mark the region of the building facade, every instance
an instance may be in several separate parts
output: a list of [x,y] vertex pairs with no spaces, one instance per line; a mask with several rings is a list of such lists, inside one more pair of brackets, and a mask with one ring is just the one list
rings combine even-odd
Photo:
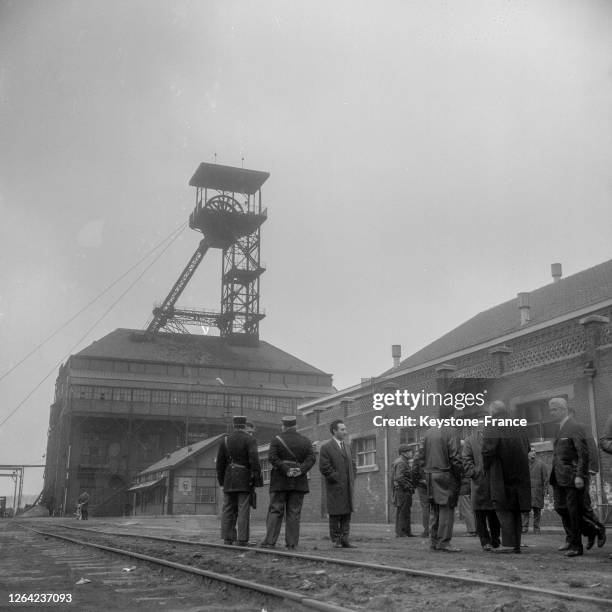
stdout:
[[263,341],[256,346],[236,346],[217,336],[158,333],[153,339],[144,340],[138,331],[119,328],[68,359],[61,368],[57,379],[55,400],[51,407],[45,472],[44,501],[54,514],[71,514],[80,491],[87,490],[91,497],[90,508],[93,515],[131,515],[133,499],[127,490],[137,474],[170,452],[228,431],[233,414],[244,414],[255,424],[259,441],[267,441],[278,429],[278,422],[283,415],[295,414],[298,403],[333,392],[332,376]]

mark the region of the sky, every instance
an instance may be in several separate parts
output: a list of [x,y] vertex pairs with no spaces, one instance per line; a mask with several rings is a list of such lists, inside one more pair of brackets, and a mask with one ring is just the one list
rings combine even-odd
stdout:
[[[406,357],[480,311],[550,282],[550,263],[562,262],[565,276],[612,258],[612,3],[605,0],[480,1],[472,0],[263,2],[124,0],[0,0],[0,376],[188,219],[196,197],[187,182],[202,160],[271,172],[262,192],[269,216],[262,229],[262,305],[267,315],[259,329],[264,339],[333,375],[339,389],[391,367],[391,344],[400,344]],[[40,383],[39,387],[0,430],[0,463],[40,463],[45,452],[49,413],[59,362],[116,328],[143,328],[155,302],[163,299],[202,237],[187,228],[107,315],[101,318],[145,266],[140,266],[0,382],[0,422]],[[220,255],[207,255],[178,305],[215,310],[220,300]],[[40,492],[43,470],[27,471],[24,492]],[[13,493],[9,478],[1,478],[0,495]]]

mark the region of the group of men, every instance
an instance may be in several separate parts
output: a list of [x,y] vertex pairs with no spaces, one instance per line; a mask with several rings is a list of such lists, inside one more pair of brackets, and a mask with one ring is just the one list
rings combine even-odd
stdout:
[[[532,511],[534,533],[540,533],[540,518],[548,485],[552,485],[555,509],[561,518],[566,538],[559,550],[571,557],[583,555],[582,537],[587,537],[586,550],[606,542],[605,528],[593,510],[589,493],[589,477],[596,467],[596,448],[582,425],[575,421],[565,398],[552,398],[549,403],[550,413],[559,425],[554,441],[551,476],[530,445],[524,427],[484,426],[484,419],[479,420],[479,426],[460,444],[455,431],[448,427],[433,427],[425,433],[415,458],[408,445],[400,445],[398,458],[392,466],[393,502],[396,507],[396,537],[412,536],[410,514],[413,493],[418,491],[423,517],[423,537],[429,537],[431,551],[460,552],[452,544],[455,509],[458,504],[462,482],[469,478],[471,507],[475,520],[475,530],[484,551],[521,553],[521,535],[527,532]],[[292,551],[298,545],[302,504],[309,489],[307,475],[316,462],[312,442],[296,431],[296,417],[283,417],[282,432],[270,441],[270,500],[266,523],[266,534],[260,546],[270,548],[276,545],[284,517],[286,547]],[[249,514],[254,497],[254,488],[263,486],[256,439],[246,430],[246,417],[238,416],[233,418],[234,432],[226,436],[219,448],[216,465],[219,484],[223,487],[222,538],[226,544],[247,545],[249,540]],[[347,441],[347,427],[341,419],[330,423],[331,439],[322,444],[319,453],[319,470],[323,477],[331,543],[336,548],[354,548],[349,539],[356,465]],[[612,416],[608,419],[600,445],[601,450],[612,454]],[[501,419],[510,416],[503,401],[494,401],[488,406],[491,416]]]
[[[536,452],[530,445],[524,428],[500,426],[485,427],[482,419],[477,428],[461,445],[455,432],[449,428],[432,428],[426,432],[413,462],[408,445],[399,445],[399,457],[393,465],[392,476],[396,514],[396,537],[410,536],[410,508],[414,491],[418,490],[425,516],[430,516],[422,535],[429,536],[431,551],[460,552],[451,544],[455,511],[461,491],[461,483],[468,477],[471,481],[471,505],[475,518],[475,529],[484,551],[521,553],[521,536],[528,531],[530,512],[533,512],[533,533],[540,533],[540,518],[548,485],[552,485],[555,511],[560,515],[567,539],[559,549],[569,557],[582,556],[584,549],[582,538],[587,537],[586,549],[603,546],[606,540],[605,528],[593,510],[589,493],[589,476],[597,470],[597,453],[594,441],[587,435],[583,426],[575,421],[565,398],[552,398],[549,403],[550,413],[559,424],[553,447],[552,469],[549,477],[545,464],[536,459]],[[601,450],[612,454],[612,418],[610,416],[600,443]],[[505,404],[495,400],[489,407],[490,416],[502,419],[509,416]]]
[[[285,521],[285,541],[287,550],[293,550],[299,545],[300,519],[304,496],[309,492],[308,475],[316,460],[312,442],[296,431],[296,417],[287,416],[282,418],[282,431],[271,440],[268,457],[271,466],[270,481],[270,499],[266,522],[266,535],[259,545],[264,548],[272,548],[276,546],[284,517]],[[249,529],[250,508],[254,506],[254,489],[263,486],[263,482],[256,441],[252,433],[247,432],[247,419],[243,416],[234,416],[233,421],[233,432],[225,436],[218,450],[216,465],[218,482],[223,487],[224,495],[221,526],[222,536],[225,544],[247,546],[250,534]],[[335,420],[330,427],[332,438],[320,446],[319,469],[324,478],[329,519],[330,538],[335,547],[354,548],[349,540],[350,520],[353,509],[353,492],[356,466],[345,440],[347,434],[346,425],[340,420]]]

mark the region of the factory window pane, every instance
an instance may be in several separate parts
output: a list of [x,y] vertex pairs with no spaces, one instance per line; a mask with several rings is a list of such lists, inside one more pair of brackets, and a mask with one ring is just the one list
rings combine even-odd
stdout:
[[175,404],[187,404],[187,392],[183,391],[170,391],[170,403]]
[[272,466],[267,458],[262,458],[260,461],[261,471],[264,485],[270,483],[271,472]]
[[189,399],[189,405],[197,405],[202,406],[206,405],[206,393],[200,392],[191,392]]
[[293,404],[293,400],[289,398],[276,398],[277,406],[280,412],[288,413],[292,413]]
[[239,410],[241,406],[241,395],[227,395],[225,398],[226,402],[224,405],[234,410]]
[[114,388],[112,394],[112,399],[116,401],[127,401],[127,402],[131,401],[131,389],[127,388]]
[[276,398],[270,397],[260,397],[260,409],[268,411],[276,411]]
[[224,407],[224,394],[210,393],[207,396],[207,405],[214,407]]
[[93,388],[86,386],[73,386],[73,396],[80,399],[91,399],[93,396]]
[[110,400],[112,397],[112,388],[108,387],[93,387],[93,399],[100,400]]
[[258,409],[259,405],[259,396],[242,396],[242,405],[243,409]]
[[354,450],[356,458],[357,467],[372,466],[376,466],[376,436],[361,438],[354,440]]
[[203,486],[196,486],[196,503],[203,503],[212,504],[216,503],[216,493],[217,489],[216,486],[209,487]]
[[137,402],[150,402],[150,391],[147,389],[134,389],[132,396],[132,401]]
[[169,392],[164,390],[151,390],[151,403],[169,403]]

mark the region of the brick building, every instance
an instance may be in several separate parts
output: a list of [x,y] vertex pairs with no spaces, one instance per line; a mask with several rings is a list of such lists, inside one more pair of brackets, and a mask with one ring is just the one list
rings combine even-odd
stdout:
[[86,489],[91,495],[90,507],[92,515],[119,515],[132,512],[132,494],[127,491],[136,475],[156,461],[180,448],[225,432],[233,414],[246,414],[257,428],[259,441],[266,442],[278,429],[278,422],[283,415],[295,414],[298,403],[334,392],[330,375],[263,341],[254,346],[237,346],[218,336],[159,333],[152,339],[144,340],[140,331],[117,329],[68,359],[60,369],[56,384],[55,400],[51,407],[44,482],[44,501],[57,514],[71,513],[80,490]]
[[[396,389],[431,392],[458,391],[487,393],[487,402],[497,398],[505,400],[515,415],[528,419],[528,436],[543,459],[549,463],[555,429],[547,408],[548,398],[564,395],[575,410],[577,419],[597,439],[612,406],[612,260],[565,278],[560,278],[559,267],[553,264],[554,282],[528,293],[520,293],[517,297],[478,314],[374,379],[299,405],[299,430],[318,444],[329,438],[328,423],[337,418],[344,419],[349,431],[358,466],[355,521],[388,522],[393,515],[388,474],[401,442],[417,445],[426,427],[384,427],[374,425],[373,418],[378,415],[394,418],[419,414],[404,408],[393,407],[378,411],[372,409],[372,394]],[[591,483],[593,502],[609,520],[609,505],[612,500],[612,457],[601,455],[601,470]],[[319,520],[325,516],[321,491],[321,478],[315,465],[311,481],[311,494],[303,508],[304,520]],[[548,498],[546,516],[548,520],[557,520]],[[461,416],[468,416],[483,409],[466,408]]]

